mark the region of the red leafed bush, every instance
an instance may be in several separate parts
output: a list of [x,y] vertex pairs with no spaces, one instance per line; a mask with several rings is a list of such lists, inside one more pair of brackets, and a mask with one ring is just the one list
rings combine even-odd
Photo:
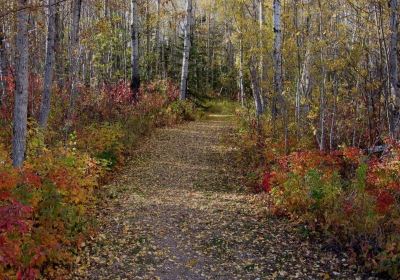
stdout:
[[375,156],[366,154],[359,147],[348,147],[332,152],[322,152],[312,148],[316,144],[311,143],[304,147],[302,143],[298,144],[287,156],[281,146],[283,141],[278,141],[270,137],[271,131],[257,131],[247,119],[240,119],[243,125],[238,135],[239,161],[242,165],[249,185],[254,190],[254,182],[269,194],[272,213],[284,214],[293,219],[297,219],[313,228],[333,236],[335,240],[345,247],[351,248],[366,265],[396,278],[400,276],[400,141],[387,140],[383,155]]
[[390,207],[394,205],[395,201],[396,201],[393,195],[389,192],[385,190],[383,190],[379,192],[376,199],[377,201],[376,209],[378,213],[383,214],[385,214],[389,212],[390,211]]
[[26,169],[23,174],[22,179],[23,177],[23,184],[34,187],[34,188],[38,188],[42,186],[42,181],[41,177],[32,170]]
[[[15,79],[13,73],[13,69],[10,68],[7,75],[3,76],[3,81],[7,82],[6,83],[6,95],[4,99],[8,101],[9,100],[13,100],[13,98],[15,87]],[[4,103],[0,108],[0,119],[7,120],[11,120],[12,116],[12,112],[13,104]]]
[[363,153],[362,152],[359,148],[355,147],[345,147],[341,152],[343,153],[343,157],[347,160],[351,162],[356,164],[359,163],[360,157],[361,157]]
[[32,213],[32,208],[24,205],[17,201],[13,200],[9,203],[4,206],[0,207],[0,216],[3,218],[0,222],[0,234],[15,232],[23,234],[29,232],[30,228],[30,223],[28,220]]
[[[7,78],[7,104],[0,109],[0,279],[14,279],[33,280],[42,277],[54,279],[56,274],[62,273],[62,265],[68,266],[72,261],[71,248],[78,248],[90,227],[86,215],[94,200],[94,189],[109,176],[110,171],[122,164],[139,137],[144,135],[157,125],[174,123],[177,114],[170,107],[177,99],[179,91],[175,84],[167,80],[155,82],[145,86],[140,90],[139,101],[133,105],[130,84],[122,81],[112,85],[107,85],[94,89],[78,84],[79,98],[76,104],[74,115],[68,122],[72,129],[66,144],[64,131],[70,95],[66,90],[53,88],[52,108],[46,133],[37,128],[34,118],[38,112],[43,82],[39,76],[30,75],[29,94],[29,112],[32,117],[29,122],[29,127],[26,161],[22,169],[14,169],[9,157],[11,133],[12,99],[14,88],[14,78],[11,71]],[[52,264],[57,264],[57,269],[52,268]]]
[[116,85],[112,86],[106,86],[106,85],[103,87],[102,92],[106,92],[109,102],[111,102],[119,104],[127,104],[132,102],[132,97],[133,95],[130,87],[128,83],[124,81],[119,81]]
[[[4,99],[5,103],[0,108],[0,119],[11,121],[12,117],[12,112],[14,104],[13,102],[14,98],[15,84],[15,77],[13,68],[9,68],[7,72],[9,72],[3,78],[6,84],[6,95]],[[36,74],[30,73],[29,78],[29,91],[28,89],[29,94],[28,98],[29,98],[28,102],[29,112],[37,112],[40,106],[41,91],[43,87],[43,81],[41,76]]]
[[272,189],[272,180],[274,177],[275,173],[271,172],[266,172],[264,175],[262,183],[262,187],[264,191],[265,192],[269,193]]
[[[81,227],[80,219],[73,221],[69,215],[82,215],[82,211],[91,199],[91,189],[95,187],[98,174],[96,167],[91,166],[90,159],[87,155],[75,153],[72,149],[64,147],[54,151],[44,151],[36,158],[28,159],[26,165],[20,170],[13,169],[9,160],[0,146],[0,212],[0,279],[25,279],[31,280],[39,278],[39,271],[46,262],[51,264],[55,255],[59,263],[69,260],[69,253],[62,248],[75,242],[74,234],[68,231],[70,227]],[[58,170],[66,170],[57,177],[51,175]],[[63,178],[71,181],[59,181]]]
[[[3,217],[0,221],[0,265],[7,266],[15,267],[17,270],[17,275],[21,275],[20,279],[35,279],[36,273],[26,275],[25,271],[24,265],[21,261],[23,257],[22,249],[24,236],[28,235],[30,233],[32,225],[32,218],[33,208],[26,206],[15,200],[3,201],[0,210],[0,217]],[[0,267],[0,276],[4,273]],[[30,270],[28,267],[26,270]]]

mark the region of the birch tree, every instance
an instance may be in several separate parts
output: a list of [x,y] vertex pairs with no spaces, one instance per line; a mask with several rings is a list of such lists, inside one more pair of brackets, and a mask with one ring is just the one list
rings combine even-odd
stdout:
[[[6,78],[8,65],[7,60],[6,48],[6,44],[5,40],[6,40],[3,30],[1,30],[0,33],[0,106],[4,105],[6,94],[6,90],[7,86],[5,78]],[[1,27],[4,29],[4,26]]]
[[274,89],[275,93],[274,95],[272,107],[272,115],[275,119],[277,115],[277,102],[282,100],[283,85],[282,68],[282,40],[281,17],[281,12],[282,14],[281,5],[281,0],[274,0],[273,5],[273,21],[274,43],[273,61],[274,69]]
[[187,0],[186,5],[186,17],[184,27],[184,41],[183,56],[181,76],[180,91],[180,100],[185,100],[187,96],[188,81],[189,67],[189,62],[191,43],[191,34],[192,12],[192,0]]
[[28,0],[18,0],[17,25],[16,48],[15,68],[16,66],[16,80],[14,112],[13,129],[13,141],[12,145],[13,159],[13,165],[16,167],[21,167],[24,161],[26,148],[27,128],[28,95],[29,75],[28,62],[29,64],[29,43],[27,29],[29,16],[29,12],[27,8]]
[[160,24],[161,20],[161,0],[156,0],[156,6],[157,16],[156,25],[155,44],[155,48],[154,48],[156,55],[157,60],[156,63],[156,75],[160,76],[160,71],[162,67],[162,59],[161,52],[162,54],[161,47],[162,49],[161,42],[161,34],[160,30],[161,26]]
[[258,65],[257,60],[253,54],[252,56],[249,64],[250,70],[251,84],[255,105],[255,109],[256,117],[259,118],[263,113],[263,107],[261,98],[260,81],[258,73]]
[[398,0],[390,0],[389,4],[390,8],[390,38],[389,61],[390,86],[393,102],[392,114],[391,119],[392,117],[390,132],[392,137],[399,137],[398,132],[399,134],[400,120],[400,86],[398,76],[398,39],[399,39],[398,32]]
[[[238,70],[239,76],[239,95],[240,93],[239,99],[241,103],[241,106],[244,107],[245,103],[245,98],[244,79],[243,67],[244,59],[243,41],[240,37],[239,42],[239,72]],[[242,35],[239,36],[243,37],[242,36]]]
[[[260,73],[261,69],[260,64],[257,58],[257,53],[252,53],[250,59],[250,70],[251,84],[256,111],[256,117],[259,118],[263,114],[264,110],[262,95],[261,84],[261,78]],[[260,0],[253,0],[253,10],[255,22],[261,27],[262,9],[262,4]],[[256,46],[260,48],[261,43],[259,39]],[[262,61],[262,55],[259,59]]]
[[66,130],[68,134],[71,123],[75,109],[78,92],[77,86],[79,74],[79,58],[80,54],[79,43],[80,21],[81,18],[82,0],[73,0],[72,7],[72,22],[70,36],[70,46],[69,53],[70,67],[69,71],[70,79],[70,105],[69,110],[67,128]]

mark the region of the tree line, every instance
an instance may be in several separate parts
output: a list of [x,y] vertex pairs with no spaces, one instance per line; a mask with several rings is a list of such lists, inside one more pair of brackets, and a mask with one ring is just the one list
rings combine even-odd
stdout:
[[[67,135],[71,130],[80,86],[95,87],[102,83],[114,83],[119,80],[129,81],[132,92],[132,104],[138,102],[140,86],[143,78],[147,81],[157,78],[167,78],[166,63],[171,64],[170,68],[176,68],[182,63],[180,100],[186,99],[191,30],[192,0],[186,2],[186,13],[175,3],[168,1],[107,1],[60,0],[38,1],[21,0],[19,1],[3,1],[4,12],[1,16],[2,29],[0,39],[0,57],[1,67],[0,86],[1,92],[0,105],[4,107],[14,104],[13,115],[13,127],[12,156],[14,166],[21,167],[25,157],[28,121],[29,95],[33,94],[29,87],[33,75],[39,75],[43,81],[40,105],[36,117],[40,128],[46,129],[51,109],[52,89],[56,81],[58,88],[65,88],[69,95],[69,102],[65,120],[65,130]],[[15,82],[14,97],[7,95],[8,79],[9,74]],[[178,61],[181,33],[184,38],[183,50],[180,55],[183,62]],[[168,22],[164,19],[168,13],[176,18],[171,18]],[[167,31],[160,24],[172,26]],[[171,33],[166,35],[164,31]]]
[[[15,166],[21,166],[24,160],[28,116],[36,118],[41,128],[45,130],[51,110],[52,91],[56,88],[68,91],[69,98],[65,118],[65,135],[73,130],[74,107],[83,87],[95,88],[105,84],[112,84],[122,80],[130,83],[133,104],[138,101],[141,84],[158,79],[171,79],[180,85],[180,99],[214,93],[236,99],[253,112],[257,121],[267,123],[271,128],[271,133],[277,140],[282,139],[287,151],[296,147],[293,143],[312,142],[322,151],[333,150],[342,145],[369,148],[382,145],[387,137],[399,139],[400,128],[400,99],[398,35],[399,0],[332,0],[272,0],[205,0],[193,2],[189,0],[27,0],[9,1],[1,0],[0,63],[0,103],[3,108],[13,104],[13,160]],[[32,91],[30,84],[34,77],[39,77],[42,82],[40,93]],[[29,104],[29,95],[40,95],[40,104]],[[6,93],[13,86],[14,97]],[[39,110],[28,109],[37,106]]]

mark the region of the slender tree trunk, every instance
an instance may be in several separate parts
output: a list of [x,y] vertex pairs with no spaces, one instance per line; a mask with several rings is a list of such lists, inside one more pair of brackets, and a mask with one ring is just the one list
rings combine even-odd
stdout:
[[244,56],[243,43],[241,38],[240,41],[240,48],[239,57],[240,55],[239,62],[239,83],[240,95],[240,99],[242,107],[244,107],[245,92],[244,91],[244,79],[243,66]]
[[79,58],[80,54],[79,39],[79,34],[82,4],[82,0],[74,0],[72,8],[72,23],[70,35],[70,48],[69,53],[70,67],[69,71],[70,79],[70,100],[69,109],[66,132],[69,133],[69,129],[71,128],[73,116],[75,111],[76,103],[78,92],[77,86],[79,74]]
[[160,33],[160,29],[161,9],[161,0],[156,0],[157,19],[156,26],[156,32],[155,36],[156,36],[155,40],[156,42],[155,46],[156,58],[156,75],[159,76],[160,76],[161,65],[162,61],[161,54],[161,46]]
[[133,101],[137,103],[139,96],[140,82],[141,84],[139,69],[139,20],[137,0],[132,0],[131,5],[132,14],[131,35],[132,52],[131,57],[132,76],[131,77],[131,87],[133,95]]
[[23,165],[26,148],[27,124],[28,97],[29,75],[29,43],[27,29],[29,15],[29,11],[25,8],[28,4],[28,0],[18,0],[20,10],[17,13],[17,26],[16,49],[16,81],[15,100],[14,111],[13,134],[13,165],[16,167],[20,167]]
[[56,70],[55,71],[56,75],[57,85],[60,89],[64,88],[64,65],[63,67],[64,62],[63,55],[62,55],[64,50],[62,47],[62,43],[64,38],[64,34],[63,30],[62,19],[60,9],[60,5],[56,5],[55,27],[56,31],[55,42],[55,52],[59,54],[55,57],[55,66]]
[[206,77],[207,83],[207,89],[213,88],[212,87],[210,74],[210,71],[212,71],[211,67],[212,63],[211,52],[211,13],[212,12],[208,11],[207,18],[207,64],[208,70],[206,74],[208,76]]
[[264,1],[262,0],[257,0],[258,17],[259,29],[259,46],[260,50],[259,73],[260,95],[260,96],[262,104],[262,108],[263,112],[264,112],[266,105],[266,98],[264,94],[263,87],[263,83],[264,63],[264,57],[263,50],[264,46],[263,41],[263,35],[264,15],[264,8],[263,10]]
[[[321,151],[325,151],[325,138],[326,136],[325,121],[326,91],[326,71],[324,57],[324,50],[322,47],[320,50],[320,55],[321,71],[322,77],[320,85],[320,139],[319,141],[320,147],[319,147]],[[321,2],[319,0],[319,7],[320,11],[319,20],[319,32],[320,40],[324,39],[323,38],[323,18]]]
[[263,106],[261,98],[260,83],[259,85],[258,67],[257,60],[254,55],[253,55],[250,60],[250,72],[252,88],[253,96],[255,104],[256,113],[256,117],[259,118],[263,113]]
[[187,96],[188,80],[190,50],[191,46],[191,34],[192,12],[192,0],[187,0],[186,7],[186,17],[184,31],[184,44],[183,53],[182,70],[181,74],[180,95],[180,100],[185,100]]
[[281,0],[274,0],[273,10],[274,16],[274,25],[273,30],[275,35],[274,38],[274,51],[273,55],[274,75],[274,88],[275,92],[272,104],[272,116],[275,121],[278,113],[277,108],[277,104],[278,100],[282,101],[283,86],[282,67],[282,40],[281,17],[282,12],[281,8]]
[[390,80],[390,78],[388,78],[388,74],[386,70],[388,69],[388,57],[387,50],[385,42],[385,37],[383,31],[382,22],[381,6],[379,2],[375,7],[374,11],[375,13],[375,22],[379,48],[379,65],[378,78],[381,82],[381,86],[383,94],[384,100],[384,116],[385,121],[388,125],[389,130],[391,127],[391,115],[388,104],[389,104]]
[[150,5],[149,0],[146,0],[146,11],[145,15],[146,21],[146,57],[147,62],[146,71],[146,80],[149,82],[152,78],[152,65],[153,67],[152,63],[151,52],[152,54],[151,45],[151,34],[152,32],[150,22]]
[[335,130],[336,124],[337,104],[337,98],[339,91],[339,83],[337,75],[337,73],[334,74],[333,85],[333,95],[334,101],[333,110],[331,118],[330,132],[329,141],[329,148],[332,152],[333,151],[335,142]]
[[[302,67],[301,66],[301,53],[300,48],[301,46],[300,35],[296,35],[296,42],[297,64],[297,84],[295,100],[295,116],[297,128],[297,137],[299,141],[301,129],[301,96],[300,92],[301,78]],[[298,6],[298,2],[299,1],[295,0],[293,2],[293,21],[296,34],[300,34],[299,31],[299,19]]]
[[49,7],[48,9],[49,13],[48,18],[48,29],[46,51],[46,55],[44,79],[44,87],[41,105],[39,116],[39,124],[41,128],[46,128],[50,111],[51,92],[53,79],[53,71],[55,59],[55,38],[56,34],[55,23],[56,11],[55,0],[49,0],[48,3]]
[[392,98],[393,102],[392,109],[392,123],[390,131],[392,137],[399,137],[400,117],[400,86],[398,78],[398,38],[399,40],[398,31],[398,24],[399,26],[398,17],[398,0],[390,0],[390,30],[391,34],[390,36],[389,59],[389,70],[391,90]]
[[162,78],[166,80],[168,75],[167,70],[166,60],[167,62],[165,50],[166,45],[164,41],[164,33],[161,33],[160,43],[161,45],[160,55],[161,55],[160,61],[162,69]]
[[109,0],[104,0],[104,14],[105,18],[108,18],[110,16],[109,9]]
[[[263,114],[264,110],[264,106],[262,97],[261,80],[262,73],[260,70],[260,65],[262,65],[262,54],[261,57],[257,54],[252,54],[250,60],[250,74],[252,89],[256,112],[256,117],[259,118]],[[262,26],[262,7],[261,0],[253,0],[253,10],[255,17],[256,21],[259,25],[260,30]],[[261,47],[261,37],[257,41],[257,47]]]
[[[123,55],[124,73],[124,82],[127,82],[128,78],[127,69],[128,71],[128,62],[127,45],[128,39],[127,34],[128,36],[127,32],[124,31],[123,34],[123,38],[124,42],[123,47]],[[124,21],[124,27],[123,25],[124,30],[129,30],[129,12],[125,12],[123,17]]]
[[4,29],[0,31],[0,106],[3,106],[5,103],[7,84],[6,80],[8,64],[7,61],[6,47],[5,38],[4,26],[2,24],[2,29]]

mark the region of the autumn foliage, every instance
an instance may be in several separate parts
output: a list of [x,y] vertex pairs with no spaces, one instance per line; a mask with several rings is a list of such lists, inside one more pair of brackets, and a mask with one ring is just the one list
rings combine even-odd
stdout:
[[400,143],[392,140],[386,140],[384,152],[370,154],[357,147],[343,147],[338,150],[324,152],[314,149],[297,148],[285,155],[282,145],[283,141],[275,140],[259,131],[255,131],[255,125],[245,120],[239,115],[241,121],[240,132],[235,140],[239,148],[239,161],[243,168],[247,185],[257,192],[267,193],[269,210],[278,215],[284,215],[308,228],[308,232],[323,233],[332,245],[339,246],[348,250],[355,261],[363,263],[367,268],[382,272],[385,276],[400,277]]
[[[132,95],[128,84],[121,82],[113,86],[104,86],[96,92],[82,86],[80,92],[82,97],[77,105],[70,135],[65,135],[64,124],[68,99],[68,94],[61,90],[57,90],[48,130],[44,133],[36,124],[33,118],[39,108],[35,104],[35,98],[31,95],[30,112],[35,113],[31,117],[29,127],[29,137],[26,163],[22,169],[14,169],[9,156],[11,132],[7,122],[1,123],[0,148],[0,279],[17,279],[32,280],[44,276],[53,280],[67,274],[68,267],[88,234],[92,232],[93,226],[88,217],[96,199],[94,192],[109,176],[110,172],[122,165],[136,144],[139,138],[151,131],[153,127],[172,124],[184,118],[176,108],[189,106],[177,101],[178,89],[171,81],[159,81],[141,88],[139,103],[133,104],[131,99]],[[4,106],[1,112],[4,120],[10,119],[12,107]],[[40,87],[40,81],[32,80],[32,87]],[[33,89],[30,94],[35,95]]]

